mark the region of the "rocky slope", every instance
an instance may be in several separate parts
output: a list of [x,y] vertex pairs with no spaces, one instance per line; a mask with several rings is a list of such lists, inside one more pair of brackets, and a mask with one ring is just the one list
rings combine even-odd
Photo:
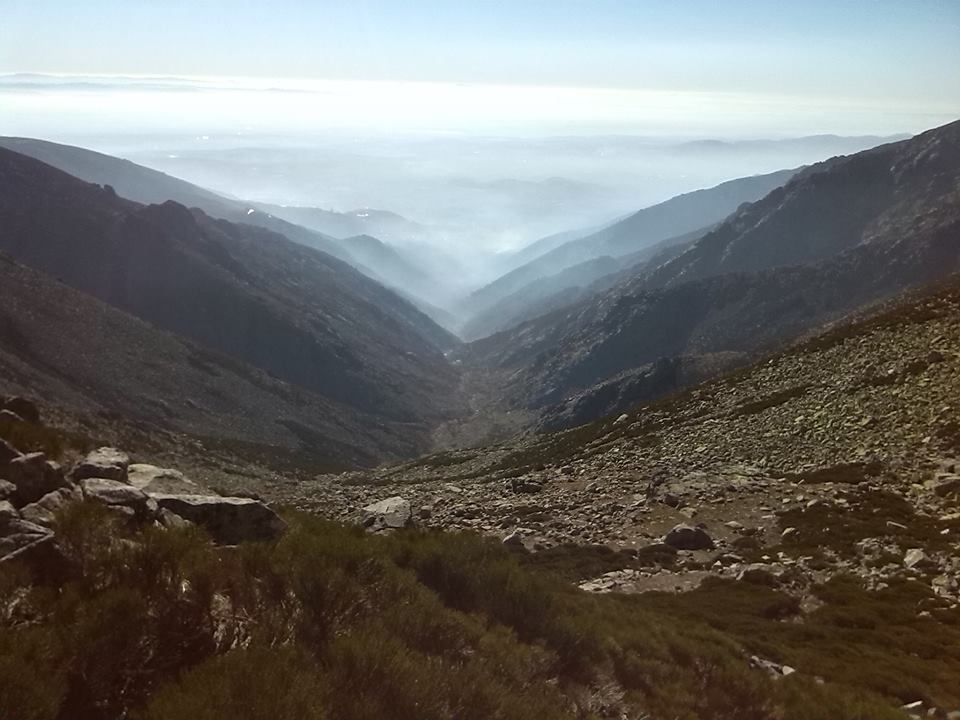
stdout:
[[0,247],[18,260],[154,325],[257,368],[331,402],[386,422],[409,424],[417,436],[455,411],[456,371],[446,362],[441,349],[453,341],[449,335],[406,301],[336,259],[262,229],[215,220],[173,202],[145,207],[118,197],[108,189],[83,182],[25,156],[0,149]]
[[734,578],[751,573],[811,604],[810,586],[838,575],[853,575],[878,590],[905,579],[925,587],[929,596],[914,613],[960,603],[960,433],[956,400],[960,387],[960,277],[945,285],[834,328],[746,368],[690,390],[581,428],[488,448],[447,452],[369,473],[322,477],[298,487],[274,488],[277,497],[331,517],[360,520],[362,508],[380,498],[401,497],[415,522],[428,526],[477,530],[557,560],[569,554],[582,560],[579,581],[591,591],[688,590],[710,575]]
[[[514,406],[538,410],[554,425],[584,393],[618,375],[647,372],[648,365],[664,358],[753,351],[783,341],[863,305],[949,273],[960,266],[960,122],[903,141],[813,166],[761,201],[744,207],[678,256],[622,282],[606,292],[469,346],[463,362],[479,366],[494,366],[513,374],[506,391]],[[626,393],[620,408],[638,399]],[[576,421],[591,419],[574,413]]]

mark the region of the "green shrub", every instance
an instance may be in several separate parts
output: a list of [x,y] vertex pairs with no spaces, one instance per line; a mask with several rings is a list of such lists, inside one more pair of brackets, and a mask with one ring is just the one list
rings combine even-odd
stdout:
[[251,647],[212,657],[183,674],[179,679],[164,686],[154,696],[141,716],[142,720],[293,720],[323,720],[329,717],[324,708],[326,690],[315,662],[306,653],[290,648],[273,648]]
[[[99,507],[80,504],[61,514],[57,542],[66,566],[56,582],[14,566],[0,566],[0,717],[98,720],[198,718],[323,717],[331,720],[456,718],[463,720],[592,717],[593,711],[655,717],[772,720],[894,718],[896,704],[920,698],[944,708],[960,703],[955,682],[960,673],[960,613],[942,606],[928,618],[917,618],[916,609],[930,594],[920,583],[903,583],[881,593],[867,593],[854,579],[838,578],[815,589],[823,606],[803,616],[794,597],[762,585],[714,579],[687,593],[595,596],[577,591],[568,580],[571,568],[609,559],[608,552],[562,553],[541,564],[476,535],[409,532],[379,537],[303,515],[289,514],[290,531],[277,542],[218,549],[199,530],[134,529]],[[746,661],[750,653],[797,667],[796,675],[775,683]],[[810,704],[831,708],[828,716]]]

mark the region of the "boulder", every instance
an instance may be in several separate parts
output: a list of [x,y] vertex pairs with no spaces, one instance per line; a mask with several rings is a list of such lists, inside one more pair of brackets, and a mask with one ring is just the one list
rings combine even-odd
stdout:
[[47,460],[43,453],[32,453],[15,458],[9,463],[4,471],[8,479],[16,488],[14,501],[19,507],[36,501],[48,493],[58,489],[66,484],[62,470],[58,464]]
[[128,476],[129,458],[127,454],[115,448],[107,447],[102,447],[90,453],[82,460],[75,465],[71,474],[72,479],[76,482],[90,478],[108,479],[123,483],[128,483]]
[[12,396],[4,399],[1,406],[3,410],[10,411],[29,423],[38,424],[42,421],[39,410],[36,404],[25,398],[17,396]]
[[136,463],[129,465],[127,483],[147,493],[203,495],[212,494],[208,490],[188,479],[179,470],[158,467],[153,465]]
[[362,525],[373,532],[384,530],[405,528],[412,523],[412,510],[410,502],[398,495],[367,506],[363,508],[363,514]]
[[24,506],[20,511],[21,516],[26,520],[45,527],[52,528],[56,522],[56,512],[69,503],[81,501],[83,496],[80,490],[73,486],[67,486],[46,494],[37,501]]
[[702,527],[685,524],[678,524],[667,533],[664,537],[663,542],[672,547],[679,550],[701,550],[714,548],[714,544],[712,539]]
[[922,549],[918,548],[911,548],[906,551],[904,556],[903,563],[906,568],[913,568],[919,566],[929,564],[929,559]]
[[157,502],[161,511],[165,510],[204,528],[216,542],[224,544],[236,544],[248,541],[270,540],[276,538],[286,529],[286,525],[280,517],[263,502],[249,498],[194,495],[152,493],[151,497]]
[[504,537],[502,541],[503,545],[510,547],[523,547],[523,537],[521,533],[517,531],[513,531],[508,535]]
[[[134,516],[143,519],[152,519],[152,515],[156,513],[156,506],[149,503],[149,498],[143,491],[119,481],[103,478],[88,478],[81,481],[80,484],[84,498],[90,501],[97,502],[112,508],[128,508]],[[124,510],[118,510],[122,513],[129,514]]]

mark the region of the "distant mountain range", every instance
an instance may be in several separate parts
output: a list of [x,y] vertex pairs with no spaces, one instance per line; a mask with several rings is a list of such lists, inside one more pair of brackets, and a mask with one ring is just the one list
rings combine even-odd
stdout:
[[[672,238],[679,244],[687,239],[686,235],[722,220],[743,203],[757,200],[792,177],[796,170],[783,170],[776,173],[732,180],[711,188],[688,193],[639,211],[598,230],[576,234],[552,248],[553,240],[563,238],[563,234],[539,241],[534,246],[544,247],[546,251],[471,294],[462,304],[472,317],[462,329],[461,336],[470,341],[510,327],[510,319],[534,317],[520,309],[531,297],[544,300],[545,294],[530,285],[549,287],[549,294],[585,288],[600,277],[596,272],[602,266],[595,262],[601,258],[630,258],[624,263],[606,266],[613,272],[645,259],[640,253]],[[575,292],[570,294],[571,301],[578,297]]]

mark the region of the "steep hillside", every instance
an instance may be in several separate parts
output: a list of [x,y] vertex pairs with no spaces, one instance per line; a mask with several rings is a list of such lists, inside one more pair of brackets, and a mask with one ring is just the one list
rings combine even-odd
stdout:
[[614,258],[606,255],[571,266],[557,273],[532,281],[494,303],[491,307],[475,315],[460,328],[459,337],[469,342],[501,332],[564,307],[572,305],[595,293],[601,292],[643,271],[648,267],[655,267],[683,251],[692,243],[707,233],[710,228],[705,227],[674,237],[668,238],[638,251]]
[[684,194],[642,210],[589,235],[572,239],[515,269],[486,286],[472,293],[465,305],[475,313],[483,312],[505,297],[540,278],[553,275],[578,264],[604,256],[619,257],[641,251],[666,239],[692,232],[722,220],[744,203],[760,199],[770,191],[786,182],[797,170],[785,170],[776,173],[732,180],[711,188]]
[[204,442],[211,448],[219,446],[262,459],[286,455],[304,465],[327,468],[374,464],[379,460],[413,455],[425,447],[426,427],[391,422],[366,414],[274,377],[254,367],[164,331],[8,258],[0,255],[0,394],[56,399],[56,405],[76,432],[88,435],[116,425],[119,437],[135,438],[135,445],[175,444],[169,435],[176,432]]
[[582,302],[471,345],[467,362],[497,367],[514,373],[507,394],[520,407],[538,408],[548,416],[567,413],[569,402],[580,402],[593,386],[625,373],[647,373],[647,364],[675,356],[696,356],[722,352],[750,352],[784,340],[857,307],[953,272],[960,262],[960,123],[954,123],[908,140],[813,166],[757,203],[746,206],[677,257]]
[[118,197],[108,189],[85,183],[33,159],[4,150],[0,151],[0,247],[18,260],[146,321],[262,369],[276,377],[383,420],[429,426],[452,413],[456,375],[439,350],[451,341],[448,334],[407,302],[340,261],[263,229],[216,220],[172,202],[146,207]]
[[[739,372],[652,405],[571,431],[473,451],[449,452],[370,472],[260,483],[262,495],[313,511],[275,513],[255,498],[177,495],[140,484],[145,471],[188,485],[193,478],[148,464],[156,457],[104,448],[70,465],[44,464],[59,488],[29,504],[19,493],[29,486],[15,469],[48,456],[20,455],[30,434],[10,432],[8,407],[38,409],[22,398],[0,400],[6,414],[0,434],[21,444],[0,443],[0,469],[18,482],[0,511],[0,714],[52,720],[70,713],[103,720],[235,716],[278,720],[397,718],[709,718],[713,720],[903,720],[909,717],[951,718],[960,706],[960,553],[960,431],[952,404],[960,388],[960,279],[932,292],[827,331]],[[19,421],[52,446],[67,439],[41,421]],[[224,511],[232,517],[230,541],[222,537]],[[117,480],[91,479],[90,472],[108,472]]]
[[[420,525],[446,530],[468,530],[498,537],[534,567],[551,568],[588,593],[622,600],[627,607],[655,607],[692,624],[703,619],[746,648],[743,660],[786,683],[805,677],[827,684],[852,682],[887,697],[891,704],[942,716],[960,705],[955,677],[960,659],[955,650],[920,646],[954,636],[960,603],[960,436],[955,399],[960,391],[960,277],[850,323],[843,323],[736,373],[586,426],[491,447],[446,452],[362,475],[329,476],[294,488],[277,486],[275,496],[335,519],[360,519],[357,509],[382,498],[403,498]],[[842,709],[832,706],[824,717],[842,716]]]

